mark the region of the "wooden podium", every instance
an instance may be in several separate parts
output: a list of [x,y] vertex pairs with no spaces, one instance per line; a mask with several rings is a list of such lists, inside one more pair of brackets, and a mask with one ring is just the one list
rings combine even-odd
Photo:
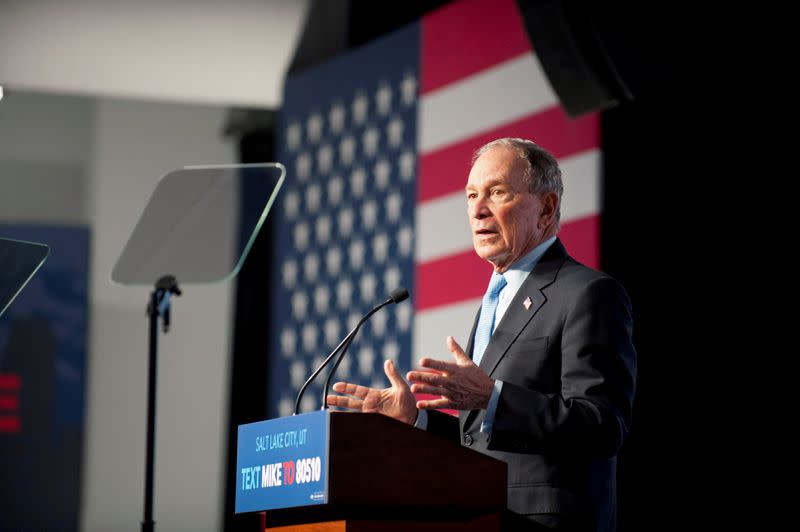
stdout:
[[457,442],[448,440],[379,414],[331,412],[330,422],[328,488],[328,503],[260,512],[259,529],[273,532],[283,532],[438,531],[499,531],[507,495],[507,464],[464,447]]

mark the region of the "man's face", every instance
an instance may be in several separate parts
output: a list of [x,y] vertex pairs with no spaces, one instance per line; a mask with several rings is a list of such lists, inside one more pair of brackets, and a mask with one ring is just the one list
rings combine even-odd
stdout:
[[498,272],[502,272],[544,240],[547,227],[542,218],[543,205],[540,196],[530,193],[522,177],[526,164],[513,149],[503,146],[497,146],[484,153],[477,159],[470,172],[466,188],[467,204],[475,252],[482,258],[492,263]]

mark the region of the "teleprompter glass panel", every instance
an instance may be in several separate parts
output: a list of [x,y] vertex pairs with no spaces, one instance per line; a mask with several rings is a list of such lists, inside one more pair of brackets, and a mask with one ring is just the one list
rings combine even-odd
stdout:
[[0,238],[0,316],[3,313],[44,262],[49,253],[49,247],[43,244]]
[[111,273],[112,282],[125,285],[152,285],[165,275],[173,275],[179,283],[210,283],[229,279],[238,272],[264,221],[285,179],[285,167],[279,163],[205,166],[189,166],[170,172],[161,178]]

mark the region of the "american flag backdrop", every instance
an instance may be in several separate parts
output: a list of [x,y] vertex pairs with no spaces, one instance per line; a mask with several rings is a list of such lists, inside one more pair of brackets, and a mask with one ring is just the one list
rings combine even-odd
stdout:
[[[278,226],[272,282],[269,405],[271,417],[291,414],[300,385],[369,309],[384,300],[390,291],[404,285],[411,293],[410,301],[384,308],[364,324],[335,378],[380,387],[386,386],[381,364],[386,357],[395,360],[402,374],[424,356],[450,359],[444,340],[449,334],[465,345],[492,267],[473,253],[464,192],[472,151],[499,136],[530,138],[551,151],[561,161],[565,189],[560,236],[573,256],[592,267],[599,265],[600,163],[599,116],[590,114],[573,121],[565,114],[538,63],[513,0],[460,0],[431,13],[419,22],[286,80],[277,158],[287,166],[287,179],[272,212]],[[301,412],[319,408],[324,372],[304,396]]]

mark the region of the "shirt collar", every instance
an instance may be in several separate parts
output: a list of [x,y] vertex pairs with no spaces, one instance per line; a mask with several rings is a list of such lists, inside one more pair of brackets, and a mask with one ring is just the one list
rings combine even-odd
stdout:
[[507,282],[507,286],[511,288],[514,293],[520,287],[544,254],[555,241],[557,237],[553,236],[540,244],[516,262],[510,266],[508,270],[502,274]]

